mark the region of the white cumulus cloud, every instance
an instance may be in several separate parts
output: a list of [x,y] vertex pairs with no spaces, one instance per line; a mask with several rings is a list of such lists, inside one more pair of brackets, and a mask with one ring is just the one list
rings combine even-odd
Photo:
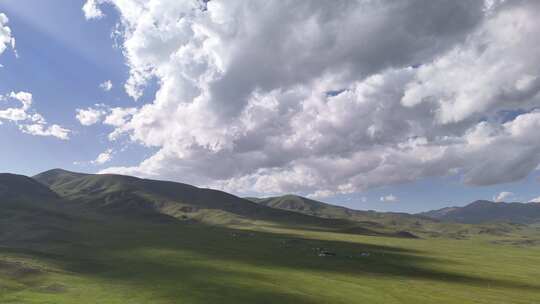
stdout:
[[380,201],[383,202],[397,202],[398,200],[399,199],[395,196],[391,194],[389,195],[388,195],[380,197]]
[[514,196],[514,193],[506,191],[503,191],[493,197],[493,200],[496,202],[504,202],[510,199]]
[[15,49],[15,39],[12,35],[11,29],[7,25],[9,21],[8,17],[3,13],[0,12],[0,55],[9,47]]
[[535,197],[537,198],[534,198],[530,200],[529,199],[529,203],[540,203],[540,197]]
[[91,107],[84,109],[76,109],[76,118],[83,126],[90,126],[101,122],[103,124],[115,127],[114,132],[110,133],[108,137],[111,140],[116,140],[120,135],[127,133],[124,129],[126,124],[137,111],[137,108],[130,108],[112,107],[102,104],[96,104],[95,107]]
[[101,165],[106,163],[112,160],[113,150],[111,149],[107,149],[107,150],[99,154],[95,160],[90,163],[95,164]]
[[86,19],[97,19],[101,18],[105,16],[98,6],[101,3],[106,2],[102,0],[87,0],[85,4],[83,5],[82,10]]
[[110,80],[108,80],[104,82],[99,85],[99,86],[102,90],[107,92],[110,91],[113,87],[112,81]]
[[114,128],[109,137],[112,141],[125,133],[133,142],[158,149],[154,155],[133,167],[111,167],[102,171],[173,179],[240,192],[300,192],[317,195],[359,192],[374,187],[413,181],[424,178],[460,174],[465,184],[481,186],[513,181],[526,177],[540,162],[540,139],[536,135],[540,122],[540,61],[538,56],[540,43],[540,4],[536,1],[449,1],[407,0],[396,2],[374,1],[168,1],[102,0],[86,2],[87,6],[99,9],[99,4],[107,2],[119,12],[122,46],[131,73],[125,84],[126,92],[137,100],[151,81],[157,80],[158,88],[153,101],[137,108],[110,110],[104,122]]
[[[0,125],[4,121],[15,123],[22,132],[32,135],[43,136],[52,136],[63,140],[67,140],[71,131],[56,124],[49,125],[43,116],[32,109],[33,97],[31,93],[21,91],[16,93],[12,92],[6,95],[0,95]],[[11,103],[17,102],[21,105],[18,108]]]
[[65,140],[69,139],[70,130],[67,129],[55,124],[48,126],[41,124],[38,123],[34,124],[29,124],[19,125],[20,129],[25,133],[32,135],[43,136],[52,136],[60,139]]
[[93,125],[101,121],[102,117],[105,115],[105,111],[103,109],[99,108],[88,108],[86,109],[77,109],[76,112],[76,118],[82,125],[87,126]]

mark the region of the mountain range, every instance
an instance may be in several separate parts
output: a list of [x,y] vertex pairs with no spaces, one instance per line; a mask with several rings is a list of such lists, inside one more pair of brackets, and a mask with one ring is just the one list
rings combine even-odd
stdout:
[[33,179],[45,186],[64,200],[82,209],[97,211],[101,213],[130,217],[159,220],[191,220],[213,224],[231,224],[254,220],[283,222],[309,225],[314,224],[321,224],[331,226],[343,225],[343,221],[317,218],[285,210],[267,207],[222,191],[197,187],[182,183],[144,179],[128,176],[109,174],[102,175],[77,173],[58,169],[54,169],[35,175]]
[[468,224],[477,224],[501,222],[525,224],[540,222],[540,203],[508,203],[479,200],[462,207],[448,207],[436,210],[414,214],[386,212],[363,211],[351,209],[345,207],[329,204],[295,195],[286,195],[282,196],[265,198],[249,198],[249,199],[262,205],[285,210],[289,210],[323,218],[337,218],[363,222],[376,220],[378,222],[387,222],[398,219],[401,221],[417,222],[421,220],[424,221],[431,219],[436,221],[449,222]]
[[76,219],[93,220],[108,216],[122,217],[127,219],[157,222],[184,221],[226,226],[258,224],[298,226],[357,234],[415,237],[419,235],[437,235],[460,230],[451,223],[469,224],[510,223],[527,224],[540,222],[540,203],[497,203],[486,201],[477,201],[463,207],[453,207],[415,214],[354,210],[295,195],[289,195],[265,198],[241,198],[225,192],[173,182],[144,179],[128,176],[108,174],[103,175],[78,173],[59,169],[53,169],[32,177],[10,174],[0,174],[0,202],[2,209],[0,224],[4,238],[18,231],[42,231],[24,234],[34,236],[65,230],[66,222]]
[[47,231],[54,231],[71,226],[64,221],[74,218],[89,220],[101,220],[105,217],[118,217],[128,220],[158,222],[173,222],[178,221],[227,226],[258,224],[258,226],[269,225],[283,225],[294,227],[371,235],[385,235],[403,237],[410,237],[400,231],[379,226],[368,225],[344,217],[321,217],[264,205],[220,191],[196,187],[181,183],[144,179],[128,176],[108,174],[103,175],[79,173],[58,169],[54,169],[39,174],[31,178],[19,175],[5,174],[0,175],[0,201],[5,226],[12,227],[1,232],[5,237],[8,230],[12,230],[11,235],[28,235],[34,234],[34,230]]
[[540,222],[540,203],[519,203],[515,202],[511,203],[496,202],[479,200],[463,207],[449,207],[422,213],[420,215],[439,220],[463,223],[474,224],[489,222],[508,222],[526,224]]

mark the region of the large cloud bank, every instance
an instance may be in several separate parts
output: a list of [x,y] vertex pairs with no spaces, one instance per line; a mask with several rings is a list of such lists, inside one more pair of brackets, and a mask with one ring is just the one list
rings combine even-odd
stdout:
[[530,174],[540,164],[540,111],[536,110],[540,103],[540,5],[537,1],[412,1],[265,1],[91,0],[86,3],[84,11],[88,19],[105,17],[101,7],[109,5],[117,10],[121,18],[115,32],[119,36],[130,74],[125,84],[126,93],[138,100],[149,83],[157,81],[158,89],[153,100],[135,109],[116,109],[108,124],[114,127],[110,140],[126,136],[134,142],[158,149],[154,155],[133,167],[108,168],[104,171],[167,178],[239,192],[351,193],[383,185],[406,182],[428,177],[459,174],[468,185],[487,185],[518,180]]

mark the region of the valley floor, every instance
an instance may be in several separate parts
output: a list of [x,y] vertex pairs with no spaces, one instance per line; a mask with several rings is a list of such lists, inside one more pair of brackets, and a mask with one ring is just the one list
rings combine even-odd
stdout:
[[[479,237],[467,240],[435,239],[410,239],[364,236],[314,231],[288,227],[266,226],[240,227],[236,229],[202,225],[191,222],[160,224],[144,224],[132,222],[86,223],[75,228],[75,235],[46,240],[42,244],[34,242],[2,243],[0,249],[0,303],[207,303],[293,303],[297,304],[334,303],[470,303],[503,304],[516,303],[531,304],[540,302],[540,246],[528,243],[520,243],[518,238],[496,242],[492,239]],[[337,256],[319,256],[320,251],[334,252]]]

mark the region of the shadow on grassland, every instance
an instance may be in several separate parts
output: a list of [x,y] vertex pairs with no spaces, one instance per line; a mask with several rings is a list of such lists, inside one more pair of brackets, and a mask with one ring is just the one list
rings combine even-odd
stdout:
[[[227,299],[235,303],[319,303],[312,295],[300,294],[293,287],[274,283],[267,273],[263,274],[261,269],[284,270],[294,273],[343,274],[360,277],[374,275],[386,277],[417,279],[474,286],[538,291],[540,286],[503,280],[478,277],[432,269],[428,265],[446,264],[449,260],[422,256],[422,252],[395,247],[338,241],[317,240],[282,234],[262,232],[252,232],[191,223],[155,224],[115,223],[106,225],[78,227],[78,238],[49,249],[46,244],[40,250],[9,250],[53,262],[70,273],[92,276],[112,283],[127,284],[134,290],[145,290],[161,298],[188,299],[195,303],[215,303]],[[336,253],[335,257],[318,257],[320,249]],[[0,248],[0,253],[7,250]]]

